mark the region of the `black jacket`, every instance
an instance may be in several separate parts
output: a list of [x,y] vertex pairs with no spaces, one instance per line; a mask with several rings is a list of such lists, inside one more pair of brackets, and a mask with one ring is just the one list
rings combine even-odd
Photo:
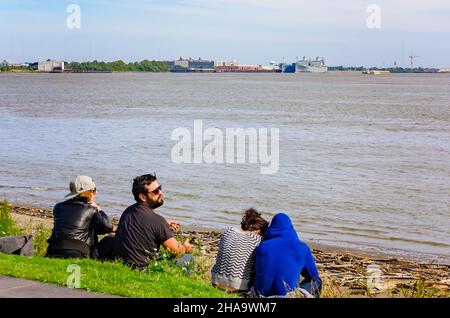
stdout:
[[76,199],[66,201],[56,204],[53,210],[54,218],[54,227],[49,242],[49,246],[48,250],[53,250],[76,249],[82,252],[91,251],[91,257],[94,245],[97,243],[97,235],[111,232],[113,227],[110,219],[103,211],[99,211],[92,206]]

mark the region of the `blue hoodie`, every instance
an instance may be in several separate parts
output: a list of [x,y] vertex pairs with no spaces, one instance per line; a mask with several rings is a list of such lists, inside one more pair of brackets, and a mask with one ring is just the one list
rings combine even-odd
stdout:
[[288,292],[297,288],[300,282],[300,274],[304,277],[303,283],[312,281],[320,281],[319,275],[310,248],[304,243],[300,241],[289,217],[285,213],[280,213],[274,216],[268,229],[264,236],[263,241],[257,248],[255,252],[256,257],[255,264],[256,278],[255,276],[254,290],[264,297],[277,295],[282,296],[286,295]]

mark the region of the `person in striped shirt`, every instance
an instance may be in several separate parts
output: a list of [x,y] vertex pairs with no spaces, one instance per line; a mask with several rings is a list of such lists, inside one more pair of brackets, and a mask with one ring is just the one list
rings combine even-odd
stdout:
[[254,253],[255,249],[260,243],[263,235],[268,227],[268,222],[254,209],[252,208],[245,211],[241,224],[241,229],[230,227],[222,234],[217,255],[216,262],[211,271],[212,284],[216,287],[232,292],[241,291],[247,291],[251,288],[254,277]]

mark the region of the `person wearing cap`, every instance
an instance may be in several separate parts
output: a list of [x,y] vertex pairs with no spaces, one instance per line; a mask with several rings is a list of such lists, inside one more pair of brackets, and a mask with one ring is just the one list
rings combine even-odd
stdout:
[[94,201],[97,191],[96,186],[92,178],[87,176],[78,176],[75,180],[70,182],[70,193],[65,196],[65,201],[56,204],[53,210],[54,220],[54,226],[51,236],[48,240],[47,257],[58,258],[96,258],[98,254],[96,249],[97,239],[97,235],[105,234],[113,232],[113,226],[110,219]]

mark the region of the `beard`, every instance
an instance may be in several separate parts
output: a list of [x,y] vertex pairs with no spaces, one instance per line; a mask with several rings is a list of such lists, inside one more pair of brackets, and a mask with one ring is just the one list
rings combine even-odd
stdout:
[[161,201],[155,202],[152,204],[151,203],[151,208],[154,209],[155,209],[163,205],[164,201],[162,199]]
[[153,209],[155,209],[163,205],[164,201],[164,197],[162,196],[161,196],[156,200],[158,201],[149,202],[150,207]]

